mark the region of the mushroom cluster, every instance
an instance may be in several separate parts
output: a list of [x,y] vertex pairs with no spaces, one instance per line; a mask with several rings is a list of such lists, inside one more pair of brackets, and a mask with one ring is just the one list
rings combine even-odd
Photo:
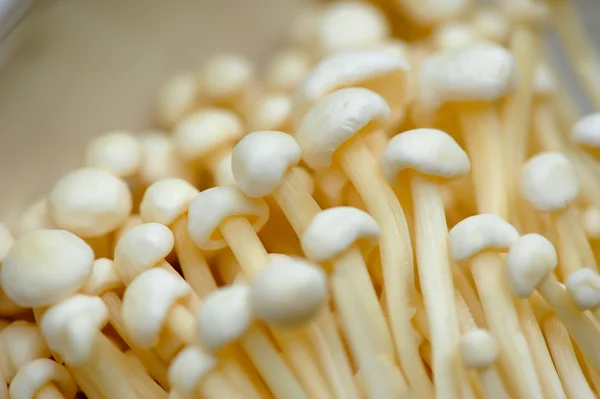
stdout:
[[291,24],[288,45],[272,57],[262,72],[242,54],[220,52],[194,71],[173,75],[159,91],[153,133],[115,130],[100,135],[87,145],[79,165],[55,182],[51,190],[29,206],[13,227],[0,224],[0,399],[71,399],[81,394],[94,399],[593,399],[600,393],[600,112],[581,116],[561,88],[540,43],[546,29],[555,27],[593,104],[600,108],[600,64],[568,0],[504,0],[484,5],[465,0],[381,1],[340,0],[311,4]]

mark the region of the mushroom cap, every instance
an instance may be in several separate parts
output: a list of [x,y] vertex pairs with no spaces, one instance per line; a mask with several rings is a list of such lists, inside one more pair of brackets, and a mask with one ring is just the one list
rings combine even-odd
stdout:
[[245,136],[235,147],[232,153],[232,169],[234,177],[241,190],[250,197],[264,197],[269,195],[277,188],[286,172],[300,162],[302,153],[300,147],[292,136],[278,131],[256,131]]
[[193,178],[191,170],[186,166],[178,153],[172,136],[161,132],[148,132],[138,135],[138,139],[142,154],[142,161],[139,172],[139,178],[142,184],[149,185],[160,179],[171,177],[179,177],[189,180]]
[[477,34],[479,36],[485,40],[488,40],[500,44],[504,44],[507,40],[509,36],[511,27],[510,21],[506,17],[497,7],[489,6],[484,6],[476,9],[473,14],[471,23]]
[[379,43],[389,37],[391,29],[385,15],[375,6],[365,2],[353,1],[342,1],[327,5],[321,13],[317,27],[316,35],[317,45],[321,54],[330,54],[342,51],[363,48]]
[[222,147],[229,145],[233,146],[243,135],[243,125],[241,119],[233,112],[225,109],[215,108],[207,108],[193,113],[182,120],[176,127],[174,133],[174,139],[177,150],[184,157],[189,160],[196,160],[212,153]]
[[124,292],[121,310],[124,324],[129,336],[141,349],[149,349],[155,346],[158,342],[162,329],[168,318],[169,313],[173,305],[190,295],[192,291],[189,285],[180,277],[169,271],[162,268],[153,268],[143,272],[134,279]]
[[386,178],[391,182],[395,181],[398,173],[409,168],[426,175],[450,179],[464,176],[470,172],[470,162],[466,153],[451,136],[440,130],[423,128],[410,130],[395,136],[388,143],[381,157],[381,168]]
[[248,87],[255,79],[255,68],[251,61],[244,57],[238,54],[228,53],[222,53],[214,56],[204,63],[198,75],[198,79],[203,89],[204,94],[213,100],[218,101],[224,100],[237,95]]
[[115,247],[114,266],[126,285],[130,283],[142,272],[153,267],[164,259],[173,250],[174,244],[174,236],[170,229],[162,224],[154,223],[146,223],[136,226],[125,232]]
[[592,269],[585,268],[574,271],[570,274],[565,283],[566,289],[574,303],[581,309],[591,309],[600,306],[600,275]]
[[217,359],[212,355],[205,352],[200,348],[196,346],[187,346],[179,352],[172,361],[168,371],[168,379],[171,386],[179,391],[186,397],[190,396],[193,397],[198,385],[202,382],[203,378],[217,367]]
[[600,209],[594,206],[590,206],[581,212],[581,223],[587,237],[591,239],[595,239],[600,238]]
[[460,350],[463,361],[467,368],[482,369],[489,367],[495,362],[499,355],[500,349],[496,340],[489,331],[477,328],[468,331],[463,334],[460,339]]
[[442,51],[448,50],[457,49],[470,45],[480,40],[479,36],[473,27],[467,23],[458,21],[451,21],[440,26],[435,32],[432,39],[438,49]]
[[509,287],[514,295],[519,298],[526,298],[531,295],[541,281],[556,268],[558,261],[557,253],[552,243],[544,237],[538,234],[528,234],[522,236],[512,244],[505,259],[506,273]]
[[228,218],[238,216],[248,218],[256,232],[260,231],[268,219],[269,215],[269,209],[266,203],[261,199],[247,197],[237,186],[216,186],[203,191],[190,203],[188,213],[188,229],[191,238],[198,247],[204,250],[216,250],[228,246],[219,231],[219,226]]
[[288,130],[291,124],[292,108],[292,100],[288,95],[275,93],[271,93],[262,97],[255,106],[252,113],[249,117],[249,125],[254,130]]
[[285,256],[272,257],[270,262],[251,284],[250,303],[253,311],[257,318],[274,325],[282,327],[294,327],[302,325],[310,321],[321,310],[327,299],[327,279],[324,271],[318,266],[302,259]]
[[6,226],[2,223],[0,223],[0,265],[10,249],[14,244],[15,240],[11,233]]
[[91,275],[81,290],[81,292],[87,295],[98,296],[102,295],[103,293],[117,289],[123,286],[123,282],[116,270],[114,263],[111,259],[101,258],[94,261]]
[[600,112],[589,114],[579,119],[572,128],[571,137],[574,142],[589,147],[596,148],[600,147]]
[[266,68],[265,77],[266,86],[270,91],[288,93],[294,90],[310,70],[312,62],[309,56],[301,51],[293,48],[284,50],[276,54],[269,62]]
[[118,130],[106,133],[92,140],[86,147],[84,151],[83,161],[83,165],[87,167],[100,169],[119,177],[127,177],[135,174],[139,170],[142,156],[140,146],[135,136],[131,132]]
[[516,61],[510,52],[502,46],[487,42],[478,42],[467,46],[434,54],[424,62],[419,72],[420,100],[427,109],[436,109],[444,103],[449,102],[493,101],[499,99],[514,86],[516,78]]
[[474,216],[468,217],[459,222],[449,231],[448,238],[448,243],[452,259],[456,261],[465,260],[472,257],[485,250],[491,250],[500,252],[506,250],[519,238],[519,234],[513,226],[498,216],[493,214],[480,214]]
[[40,328],[50,348],[61,356],[66,363],[76,366],[88,363],[92,354],[95,340],[98,334],[102,334],[101,330],[108,323],[109,315],[107,307],[99,297],[77,294],[49,308],[44,314],[40,324]]
[[11,323],[0,332],[0,338],[1,344],[5,350],[3,354],[6,358],[0,365],[6,383],[10,383],[13,378],[20,368],[34,359],[50,357],[50,352],[42,335],[36,324],[22,320],[18,320]]
[[1,280],[4,291],[8,297],[19,306],[36,308],[52,305],[74,294],[79,291],[91,275],[93,267],[94,255],[92,248],[84,241],[72,233],[62,230],[37,230],[18,239],[5,257],[1,270]]
[[569,159],[563,154],[556,152],[542,152],[530,158],[524,165],[521,173],[520,186],[520,193],[533,207],[541,211],[551,212],[565,210],[569,205],[579,194],[579,183],[577,175]]
[[81,237],[98,237],[112,232],[125,222],[131,213],[132,207],[132,196],[128,186],[123,180],[103,170],[91,168],[82,168],[70,172],[63,176],[54,186],[48,196],[48,210],[51,218],[57,227],[74,233]]
[[38,392],[47,384],[56,384],[64,399],[74,399],[78,390],[77,384],[69,372],[65,367],[50,359],[35,359],[21,367],[10,383],[9,390],[10,397],[13,399],[34,399],[38,397]]
[[309,110],[300,123],[296,133],[296,139],[302,150],[304,160],[312,169],[316,170],[331,167],[333,154],[342,144],[358,133],[375,127],[372,122],[384,122],[390,117],[391,111],[389,106],[381,96],[369,90],[361,88],[347,88],[339,90],[327,95],[321,99]]
[[538,62],[537,66],[534,73],[534,90],[537,96],[549,96],[556,93],[557,89],[557,84],[555,78],[547,64],[542,62]]
[[146,189],[140,204],[140,215],[144,222],[155,222],[169,226],[175,222],[178,218],[186,213],[190,202],[194,199],[199,192],[195,187],[185,180],[177,178],[167,178],[156,181]]
[[196,323],[198,338],[205,348],[215,351],[241,338],[251,326],[254,319],[251,309],[250,302],[250,289],[248,285],[242,284],[222,287],[205,298],[197,313]]
[[322,262],[330,260],[340,255],[344,252],[349,249],[360,240],[365,240],[369,242],[375,243],[379,240],[380,234],[380,230],[379,226],[373,217],[365,212],[353,207],[342,206],[327,209],[320,212],[313,218],[309,226],[301,237],[301,245],[304,252],[308,258],[316,262]]
[[157,113],[160,124],[166,129],[170,129],[178,123],[184,116],[192,111],[198,104],[200,91],[200,87],[193,73],[185,72],[181,72],[168,78],[161,88],[158,95]]

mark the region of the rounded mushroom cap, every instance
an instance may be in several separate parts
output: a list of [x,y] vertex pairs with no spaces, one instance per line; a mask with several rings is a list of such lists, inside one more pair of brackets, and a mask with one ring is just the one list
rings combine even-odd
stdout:
[[251,309],[250,302],[250,288],[246,285],[233,285],[220,288],[208,296],[200,307],[197,314],[197,332],[199,341],[209,350],[215,351],[242,337],[250,327],[254,319]]
[[273,257],[266,267],[251,284],[250,303],[253,311],[257,318],[274,325],[284,327],[294,327],[302,325],[310,321],[322,308],[327,298],[327,279],[324,271],[316,265],[298,258],[293,258],[286,256]]
[[572,128],[571,137],[575,143],[594,148],[600,147],[600,112],[589,114],[579,119]]
[[154,223],[144,223],[125,232],[115,247],[114,264],[117,271],[125,283],[128,284],[142,272],[151,268],[161,261],[173,250],[174,244],[174,236],[170,229],[162,224]]
[[449,231],[448,238],[448,243],[452,259],[456,261],[465,260],[485,250],[503,251],[507,249],[519,238],[519,234],[513,226],[498,216],[493,214],[480,214],[463,219],[458,223]]
[[322,262],[330,260],[340,255],[351,247],[359,240],[364,239],[371,242],[376,242],[379,240],[380,232],[379,226],[372,216],[367,213],[356,208],[344,206],[326,209],[320,212],[315,216],[301,238],[301,242],[302,248],[307,257],[317,262]]
[[516,79],[516,63],[514,58],[508,50],[499,45],[486,42],[478,42],[468,46],[435,54],[425,61],[419,72],[420,100],[428,108],[434,109],[447,102],[496,101],[514,86]]
[[166,129],[170,129],[178,123],[182,118],[196,107],[199,99],[200,87],[193,73],[183,72],[172,76],[164,83],[158,95],[157,113],[160,124]]
[[94,257],[93,251],[88,244],[70,232],[62,230],[38,230],[24,236],[16,241],[5,257],[1,270],[1,280],[4,291],[10,299],[20,306],[33,308],[50,306],[72,295],[81,289],[91,274]]
[[90,168],[82,168],[70,172],[63,176],[54,186],[48,195],[48,210],[52,220],[58,228],[68,230],[82,237],[96,237],[105,235],[113,231],[126,221],[132,211],[132,195],[127,185],[122,179],[102,170]]
[[391,29],[385,16],[377,7],[366,2],[350,1],[344,1],[331,4],[324,8],[320,16],[316,33],[317,44],[321,54],[330,54],[342,51],[368,47],[385,40],[390,34]]
[[192,171],[187,168],[177,151],[172,136],[166,134],[161,132],[146,132],[138,136],[138,139],[142,154],[142,161],[139,172],[139,178],[142,184],[149,185],[160,179],[171,177],[179,177],[190,181],[193,177]]
[[460,337],[460,350],[463,361],[466,367],[469,368],[481,369],[489,367],[495,362],[499,355],[500,349],[496,340],[491,333],[486,330],[476,328],[466,332]]
[[257,131],[246,135],[235,147],[232,154],[232,170],[236,181],[242,191],[250,197],[264,197],[269,195],[276,189],[286,172],[292,167],[298,164],[301,159],[301,150],[295,139],[288,134],[276,131]]
[[448,50],[457,49],[470,45],[476,42],[480,39],[475,30],[468,24],[464,22],[453,21],[445,24],[438,28],[435,32],[432,39],[438,49],[442,51]]
[[584,268],[572,272],[568,277],[565,284],[566,289],[574,303],[581,309],[591,309],[600,306],[600,275],[592,269]]
[[94,261],[93,266],[92,273],[86,284],[82,287],[81,292],[87,295],[98,296],[106,292],[114,290],[124,285],[117,271],[112,260],[105,258],[101,258]]
[[485,40],[487,40],[501,44],[504,44],[508,39],[511,27],[510,22],[502,12],[498,8],[489,6],[480,7],[472,14],[472,24],[478,36]]
[[40,328],[49,347],[63,358],[66,363],[76,366],[88,362],[93,351],[95,340],[98,334],[102,334],[101,330],[108,323],[109,315],[107,307],[99,297],[77,294],[48,309],[44,314],[40,324]]
[[35,359],[50,357],[50,352],[36,324],[28,322],[22,320],[18,320],[11,323],[0,332],[0,342],[4,349],[3,354],[6,358],[0,365],[2,368],[2,375],[9,384],[19,369],[27,363]]
[[579,183],[577,175],[571,163],[567,157],[560,153],[556,152],[544,152],[531,157],[524,165],[521,173],[520,188],[520,193],[532,206],[541,211],[553,212],[566,209],[569,205],[579,194]]
[[423,128],[410,130],[395,136],[388,143],[386,148],[381,156],[381,167],[384,175],[391,182],[395,181],[397,174],[409,168],[426,175],[448,179],[465,176],[470,171],[470,162],[466,153],[451,136],[440,130]]
[[163,325],[165,324],[172,306],[192,293],[191,288],[182,278],[162,268],[154,268],[145,271],[133,280],[124,292],[121,310],[124,324],[129,336],[141,349],[149,349],[155,346],[158,342]]
[[223,53],[214,56],[203,65],[198,78],[202,86],[204,93],[210,98],[216,101],[220,101],[238,94],[250,85],[255,80],[255,74],[254,65],[247,59],[239,54]]
[[14,245],[15,240],[11,233],[6,226],[2,223],[0,223],[0,262],[1,264],[11,247]]
[[361,88],[346,88],[334,92],[320,99],[307,113],[302,120],[296,132],[296,139],[302,150],[304,160],[311,168],[316,170],[331,167],[334,152],[345,142],[356,134],[367,129],[367,125],[375,125],[370,127],[375,129],[377,124],[372,122],[382,122],[388,119],[391,113],[390,107],[381,96],[369,90]]
[[64,399],[71,399],[75,397],[78,389],[75,381],[69,372],[65,367],[50,359],[36,359],[22,366],[10,383],[9,390],[10,397],[13,399],[34,399],[38,397],[38,392],[47,384],[56,384]]
[[268,219],[269,215],[269,209],[266,203],[261,199],[247,197],[237,186],[216,186],[203,191],[190,203],[188,213],[188,229],[191,238],[198,247],[204,250],[215,250],[223,248],[227,245],[219,230],[219,226],[228,218],[237,216],[242,217],[247,217],[254,228],[256,232],[260,231]]
[[282,94],[268,94],[261,98],[256,105],[252,113],[249,117],[249,121],[250,127],[254,130],[288,130],[291,122],[292,108],[292,100],[288,95]]
[[42,197],[27,207],[23,213],[22,213],[15,232],[17,237],[21,237],[36,230],[57,228],[52,221],[48,212],[47,199],[46,197]]
[[600,238],[600,209],[594,206],[590,206],[584,210],[581,214],[581,223],[586,235],[590,239],[596,239]]
[[193,397],[194,393],[204,377],[214,370],[217,366],[217,359],[213,356],[205,352],[200,348],[195,346],[187,346],[179,352],[172,361],[168,371],[168,378],[170,386],[181,392],[186,397],[190,396]]
[[179,153],[189,160],[194,160],[199,159],[218,150],[220,148],[229,145],[234,145],[243,135],[243,124],[239,117],[231,111],[225,109],[213,108],[208,108],[194,113],[183,119],[176,127],[174,133],[174,138],[175,144]]
[[179,217],[186,213],[190,202],[200,192],[195,187],[185,180],[177,178],[167,178],[155,182],[147,188],[142,198],[140,205],[140,215],[144,222],[155,222],[169,226],[175,222]]
[[141,163],[141,152],[139,144],[134,135],[126,131],[113,131],[102,135],[92,140],[87,146],[84,151],[83,166],[100,169],[119,177],[127,177],[137,173]]
[[269,62],[266,68],[265,77],[266,85],[269,90],[275,92],[282,92],[286,93],[294,90],[300,82],[311,69],[311,60],[304,52],[294,49],[287,49],[276,54]]
[[506,271],[509,286],[513,294],[519,298],[526,298],[531,295],[541,281],[556,268],[558,261],[556,250],[551,242],[543,236],[536,234],[528,234],[522,236],[512,244],[505,259]]

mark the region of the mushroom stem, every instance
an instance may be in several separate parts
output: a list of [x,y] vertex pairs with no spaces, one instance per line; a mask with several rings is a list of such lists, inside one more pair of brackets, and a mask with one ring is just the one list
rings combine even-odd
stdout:
[[415,234],[417,261],[421,290],[424,300],[430,328],[433,360],[434,381],[437,393],[444,392],[449,398],[453,391],[457,396],[460,371],[457,366],[459,334],[459,326],[449,259],[447,239],[448,234],[443,202],[440,192],[436,183],[414,172],[410,184],[412,193],[415,224]]
[[506,189],[503,154],[502,129],[498,115],[492,104],[482,104],[477,106],[473,105],[460,107],[459,118],[471,166],[478,213],[492,213],[506,219],[508,214],[508,193]]
[[65,398],[61,391],[53,384],[47,384],[41,388],[37,393],[35,397],[35,399],[65,399]]
[[[593,269],[599,271],[589,241],[586,237],[577,214],[576,210],[570,207],[564,211],[552,215],[556,230],[558,242],[559,268],[560,274],[564,281],[571,273],[584,267]],[[582,234],[584,242],[579,242],[582,238]]]
[[410,319],[409,301],[414,289],[414,264],[409,232],[405,216],[399,201],[379,170],[378,166],[369,149],[363,141],[355,138],[346,143],[340,153],[339,162],[352,183],[363,199],[369,212],[379,224],[382,233],[379,245],[385,286],[387,311],[398,356],[402,368],[411,386],[418,397],[427,398],[433,397],[433,387],[414,341]]
[[191,240],[187,227],[187,216],[182,216],[177,219],[173,225],[173,231],[175,238],[175,250],[177,254],[184,277],[193,290],[200,298],[204,298],[210,293],[216,290],[217,286],[208,264],[200,251]]
[[520,327],[518,314],[505,282],[502,260],[497,254],[483,253],[474,257],[471,262],[471,270],[487,320],[489,328],[497,340],[500,347],[500,354],[499,359],[505,375],[509,376],[511,382],[518,397],[537,398],[542,398],[534,363],[528,348],[528,344]]
[[506,391],[498,373],[495,367],[491,366],[481,370],[478,374],[479,374],[480,380],[484,390],[486,399],[507,399],[510,397]]
[[247,397],[239,392],[232,386],[230,381],[222,373],[216,372],[212,372],[203,379],[196,392],[200,393],[201,397],[207,399],[243,399]]
[[558,318],[552,315],[543,320],[543,325],[544,331],[548,345],[553,357],[562,382],[568,397],[587,399],[595,398],[595,395],[588,384],[577,359],[569,334]]
[[315,216],[322,210],[314,199],[306,190],[302,183],[301,178],[295,168],[291,168],[283,177],[272,195],[290,223],[297,235],[301,237],[308,227]]
[[567,293],[554,274],[550,274],[541,281],[537,288],[538,291],[546,301],[554,310],[569,332],[572,338],[579,347],[593,367],[600,372],[600,335],[593,322],[585,313],[579,311],[572,303]]

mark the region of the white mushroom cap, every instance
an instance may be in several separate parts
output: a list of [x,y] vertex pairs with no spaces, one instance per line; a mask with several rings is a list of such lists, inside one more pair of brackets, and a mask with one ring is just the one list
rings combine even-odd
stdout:
[[441,51],[461,48],[476,42],[480,39],[475,30],[468,24],[464,22],[454,21],[444,24],[436,30],[432,38],[435,45]]
[[36,359],[22,366],[10,383],[9,390],[10,397],[13,399],[36,399],[41,388],[48,384],[56,384],[64,399],[71,399],[75,397],[78,389],[75,381],[69,372],[65,367],[50,359]]
[[242,122],[236,114],[229,110],[216,108],[209,108],[195,112],[184,119],[179,123],[175,129],[174,136],[175,144],[179,153],[189,160],[194,160],[199,159],[217,150],[221,147],[228,145],[234,145],[243,135],[243,127]]
[[541,211],[552,212],[566,209],[569,205],[579,195],[579,183],[577,175],[569,159],[563,154],[556,152],[544,152],[531,157],[524,165],[521,173],[520,188],[521,195],[535,208]]
[[534,79],[534,87],[535,93],[539,96],[548,96],[556,93],[557,85],[554,77],[550,69],[547,64],[539,61],[535,70]]
[[425,108],[434,109],[446,102],[487,101],[496,101],[514,86],[516,78],[516,63],[514,58],[508,50],[499,45],[486,42],[479,42],[468,46],[435,54],[425,61],[419,72],[420,101],[425,103]]
[[15,240],[11,233],[6,226],[2,223],[0,223],[0,262],[1,264],[11,247],[14,245]]
[[268,219],[269,209],[266,203],[261,199],[247,197],[237,186],[218,186],[202,191],[190,204],[188,212],[188,229],[191,238],[198,247],[204,250],[216,250],[226,247],[226,243],[218,230],[221,223],[227,218],[236,216],[243,217],[248,217],[256,232],[260,231]]
[[472,23],[473,27],[477,33],[482,39],[492,41],[501,44],[505,43],[508,39],[511,27],[510,22],[502,12],[497,7],[484,6],[475,10],[472,16]]
[[180,392],[185,398],[189,397],[193,398],[196,390],[204,377],[217,367],[217,359],[213,356],[205,352],[200,348],[195,346],[188,346],[180,351],[172,361],[168,371],[169,384]]
[[138,142],[135,136],[131,133],[127,131],[111,131],[100,136],[92,140],[85,148],[83,158],[83,165],[86,167],[101,169],[119,177],[126,177],[136,174],[141,164],[141,150]]
[[565,284],[566,289],[574,303],[579,307],[583,309],[591,309],[600,306],[600,275],[592,269],[584,268],[572,272],[568,277]]
[[62,230],[37,230],[22,237],[12,246],[4,260],[1,270],[1,279],[3,288],[7,296],[19,306],[35,308],[49,306],[70,296],[79,291],[91,275],[94,258],[93,250],[81,239],[69,232]]
[[460,339],[460,350],[463,361],[467,368],[484,369],[490,366],[495,362],[499,355],[500,349],[496,340],[491,333],[486,330],[476,328],[468,331],[463,334]]
[[192,173],[184,163],[176,149],[175,144],[171,136],[160,132],[146,132],[138,136],[138,139],[142,154],[142,163],[140,167],[139,174],[140,181],[145,185],[149,185],[158,180],[169,177],[179,177],[188,180],[192,179]]
[[159,121],[163,127],[169,129],[176,125],[184,116],[192,111],[197,105],[199,99],[200,87],[193,73],[183,72],[172,76],[166,81],[160,90],[158,97],[157,112]]
[[536,234],[528,234],[522,236],[511,245],[505,260],[507,279],[511,290],[514,295],[519,298],[526,298],[531,295],[541,281],[556,268],[558,261],[556,250],[551,242],[543,236]]
[[101,258],[94,261],[93,266],[92,273],[86,284],[82,287],[81,292],[87,295],[98,296],[106,292],[117,289],[123,286],[121,278],[117,272],[112,260],[105,258]]
[[272,257],[270,262],[251,284],[250,301],[253,311],[257,318],[274,325],[284,327],[295,327],[306,323],[312,319],[325,304],[327,297],[327,279],[324,271],[318,266],[301,259],[284,256]]
[[464,219],[458,223],[449,231],[448,242],[452,259],[456,261],[465,260],[485,250],[505,251],[519,238],[519,234],[513,226],[498,216],[493,214],[478,214]]
[[317,28],[317,44],[321,54],[330,54],[341,51],[364,48],[385,40],[390,34],[391,29],[383,12],[373,5],[366,2],[352,1],[342,1],[330,4],[322,11]]
[[76,366],[81,365],[89,361],[93,351],[95,340],[98,334],[102,334],[101,330],[108,323],[109,315],[107,307],[99,297],[77,294],[51,307],[45,312],[40,324],[40,328],[50,348],[61,356],[66,363]]
[[132,195],[126,183],[121,179],[107,172],[98,169],[88,168],[82,168],[70,172],[63,176],[54,186],[48,195],[48,210],[53,222],[60,228],[70,231],[82,237],[96,237],[104,235],[113,231],[126,221],[132,211]]
[[584,230],[588,238],[593,239],[600,238],[600,208],[590,206],[585,209],[581,214],[581,223]]
[[117,271],[125,283],[128,284],[142,272],[153,267],[160,262],[173,250],[174,244],[174,236],[170,229],[162,224],[154,223],[144,223],[125,232],[115,247],[114,265]]
[[571,137],[575,143],[594,148],[600,147],[600,112],[589,114],[579,119],[572,128]]
[[368,242],[375,243],[379,240],[380,232],[379,224],[367,213],[356,208],[348,207],[335,207],[321,211],[314,217],[309,226],[302,236],[301,241],[302,248],[307,257],[317,262],[322,262],[330,260],[346,251],[360,240],[365,240]]
[[287,130],[290,128],[292,112],[292,100],[288,95],[282,94],[267,94],[258,101],[249,117],[249,125],[254,130]]
[[17,228],[15,232],[17,237],[20,237],[35,230],[56,228],[49,215],[48,210],[46,197],[42,197],[27,207],[22,214],[17,226]]
[[215,351],[242,337],[251,326],[254,319],[251,311],[250,302],[250,287],[244,284],[221,287],[206,298],[197,313],[197,332],[199,341],[209,350]]
[[331,167],[333,154],[342,144],[374,122],[384,122],[390,117],[391,111],[389,106],[381,96],[369,90],[361,88],[346,88],[334,92],[320,99],[307,113],[302,120],[296,132],[296,139],[302,150],[304,160],[311,168],[316,170]]
[[178,218],[186,213],[190,202],[200,192],[195,187],[185,180],[177,178],[166,178],[155,182],[146,189],[140,204],[140,215],[144,222],[155,222],[168,226],[174,223]]
[[228,53],[225,53],[216,55],[211,58],[203,65],[199,74],[198,78],[206,95],[213,100],[220,101],[238,95],[250,85],[255,80],[255,74],[254,65],[247,59],[241,55]]
[[399,0],[398,3],[410,17],[418,21],[419,24],[428,25],[435,25],[443,21],[456,19],[470,6],[471,2],[470,0],[421,0],[417,1],[407,0]]
[[381,168],[383,173],[390,182],[395,181],[398,174],[406,169],[413,169],[418,172],[426,175],[448,179],[464,176],[470,172],[470,162],[466,153],[451,136],[440,130],[423,128],[410,130],[395,136],[388,143],[386,148],[381,156]]
[[0,367],[2,367],[2,375],[9,384],[19,369],[27,363],[38,358],[45,358],[50,356],[50,352],[43,337],[42,337],[38,328],[35,324],[22,320],[18,320],[11,323],[0,332],[0,342],[4,349],[3,354],[5,357],[4,361],[0,362]]
[[311,60],[304,52],[294,49],[287,49],[275,55],[269,62],[266,68],[265,77],[266,85],[268,89],[274,92],[283,92],[285,93],[293,91],[304,77],[311,70]]
[[294,138],[286,133],[275,131],[256,131],[245,136],[235,147],[232,154],[232,171],[238,185],[245,194],[251,197],[264,197],[270,195],[277,187],[287,171],[300,162],[302,153],[300,147]]
[[347,87],[361,87],[375,91],[384,98],[394,110],[404,107],[406,100],[406,89],[405,84],[410,67],[405,55],[397,51],[390,51],[389,46],[379,48],[344,52],[332,55],[321,60],[311,71],[301,83],[294,95],[294,110],[296,118],[302,117],[311,105],[326,95],[336,90]]
[[149,349],[157,345],[162,330],[172,306],[192,293],[191,287],[180,277],[162,268],[154,268],[143,272],[128,286],[124,293],[121,311],[125,327],[130,337],[143,349]]

